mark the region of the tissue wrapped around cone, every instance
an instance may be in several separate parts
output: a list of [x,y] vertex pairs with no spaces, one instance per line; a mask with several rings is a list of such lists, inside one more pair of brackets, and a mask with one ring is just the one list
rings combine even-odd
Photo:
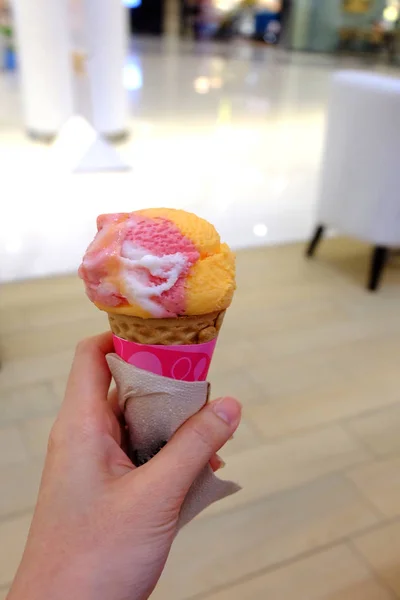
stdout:
[[217,337],[223,322],[225,310],[202,315],[181,316],[173,318],[148,319],[127,315],[112,313],[108,313],[109,322],[112,332],[120,338],[136,343],[152,345],[189,345],[206,343]]

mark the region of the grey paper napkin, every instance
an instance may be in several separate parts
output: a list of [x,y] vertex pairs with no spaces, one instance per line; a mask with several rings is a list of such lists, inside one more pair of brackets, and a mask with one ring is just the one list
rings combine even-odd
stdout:
[[[159,376],[128,364],[115,354],[108,354],[107,360],[118,389],[119,403],[128,427],[132,453],[136,464],[144,464],[166,444],[180,426],[203,407],[207,403],[209,384],[205,382],[191,382],[179,381]],[[239,486],[235,483],[221,480],[216,477],[208,464],[201,473],[188,492],[180,513],[179,528],[186,524],[209,505],[240,490]]]

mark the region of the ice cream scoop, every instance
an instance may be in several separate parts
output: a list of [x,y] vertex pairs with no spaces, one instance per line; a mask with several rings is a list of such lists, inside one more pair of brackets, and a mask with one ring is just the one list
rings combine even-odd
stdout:
[[224,310],[230,305],[235,287],[235,262],[234,255],[226,244],[221,243],[219,235],[212,225],[194,214],[178,209],[146,209],[129,213],[119,213],[99,216],[97,222],[98,233],[86,252],[78,273],[85,282],[87,294],[97,307],[110,313],[129,315],[141,318],[167,318],[192,315],[201,315]]

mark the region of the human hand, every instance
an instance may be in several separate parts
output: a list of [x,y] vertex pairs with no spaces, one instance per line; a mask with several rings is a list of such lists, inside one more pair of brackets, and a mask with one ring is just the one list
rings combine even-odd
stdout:
[[211,402],[183,425],[163,449],[145,465],[136,469],[121,447],[121,431],[116,395],[107,396],[111,378],[104,355],[113,351],[111,334],[104,334],[84,341],[78,345],[61,410],[52,430],[37,504],[23,558],[7,600],[38,600],[43,598],[85,600],[141,600],[149,597],[163,570],[176,530],[180,509],[190,486],[209,461],[215,469],[218,464],[215,454],[230,438],[240,422],[241,407],[232,397]]

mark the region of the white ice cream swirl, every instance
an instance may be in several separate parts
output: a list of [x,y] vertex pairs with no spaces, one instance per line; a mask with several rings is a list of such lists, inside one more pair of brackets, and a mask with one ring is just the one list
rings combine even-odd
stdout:
[[[136,303],[155,317],[165,317],[165,310],[155,299],[160,297],[165,292],[170,290],[176,283],[181,275],[187,268],[187,258],[182,252],[159,257],[151,254],[146,250],[137,246],[131,240],[127,240],[122,244],[121,259],[122,268],[121,278],[125,296],[130,304]],[[150,275],[162,279],[162,283],[155,283],[150,280]]]

